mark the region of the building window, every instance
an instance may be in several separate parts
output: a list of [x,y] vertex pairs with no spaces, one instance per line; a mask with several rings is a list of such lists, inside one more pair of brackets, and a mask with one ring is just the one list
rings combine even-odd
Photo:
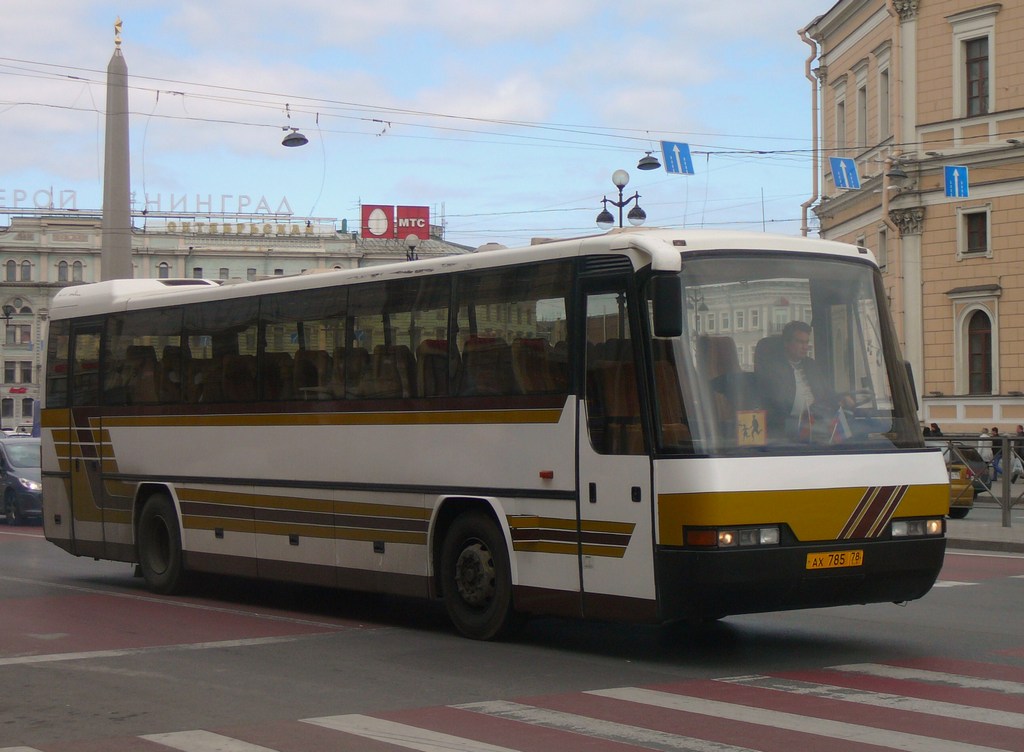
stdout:
[[841,156],[845,156],[846,142],[846,109],[844,100],[840,100],[836,102],[836,151]]
[[1003,6],[997,2],[961,12],[946,17],[952,29],[953,85],[952,89],[954,117],[969,117],[982,116],[997,110],[996,90],[992,85],[992,62],[995,57],[996,19]]
[[9,324],[6,327],[6,344],[11,346],[16,345],[26,345],[31,344],[31,325]]
[[879,72],[879,88],[878,92],[879,104],[879,129],[880,141],[888,138],[891,134],[890,111],[890,85],[889,70],[885,69]]
[[877,262],[880,268],[884,269],[887,265],[888,258],[887,239],[887,228],[883,226],[878,229],[878,241]]
[[58,264],[58,282],[68,282],[68,263],[62,260]]
[[253,268],[248,268],[247,270],[246,277],[248,281],[255,281],[257,276],[257,269]]
[[0,404],[0,415],[4,418],[14,418],[14,400],[10,398],[3,398]]
[[32,277],[31,272],[31,263],[28,261],[23,261],[21,265],[21,281],[26,282],[31,281]]
[[868,142],[867,125],[868,120],[867,113],[867,90],[866,86],[861,86],[857,88],[856,103],[856,134],[857,144],[861,149],[866,148]]
[[7,261],[5,266],[6,270],[6,276],[5,278],[7,282],[17,282],[17,265],[14,260]]
[[19,383],[26,384],[32,383],[33,379],[33,365],[32,361],[20,361],[19,366],[20,376]]
[[219,280],[225,280],[229,279],[229,268],[219,268]]
[[970,117],[989,113],[988,95],[989,79],[988,74],[989,58],[987,37],[969,40],[965,44],[966,115]]
[[158,278],[163,279],[169,278],[170,267],[167,262],[161,262],[158,266]]
[[83,281],[83,265],[81,261],[75,261],[72,266],[72,281],[79,282]]
[[958,208],[958,259],[963,257],[992,256],[990,240],[991,234],[990,227],[991,205],[980,207]]
[[743,331],[745,327],[745,312],[741,310],[734,312],[734,327],[735,331]]
[[991,322],[986,312],[978,310],[971,315],[968,325],[968,388],[969,394],[992,394],[992,331]]
[[16,370],[17,362],[13,361],[5,361],[4,366],[4,382],[7,384],[12,384],[16,383]]
[[194,267],[192,275],[194,279],[203,279],[203,271],[201,267]]
[[280,268],[275,268],[273,272],[275,276],[283,276],[284,274],[284,270]]

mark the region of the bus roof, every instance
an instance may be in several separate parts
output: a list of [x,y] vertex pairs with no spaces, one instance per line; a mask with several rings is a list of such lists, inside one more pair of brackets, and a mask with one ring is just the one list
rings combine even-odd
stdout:
[[604,234],[565,239],[536,241],[530,246],[480,251],[468,254],[400,262],[345,270],[333,270],[289,276],[277,276],[253,282],[235,281],[228,282],[200,279],[121,279],[68,287],[61,290],[54,296],[50,312],[51,320],[168,304],[243,297],[250,295],[300,291],[332,284],[407,278],[413,275],[462,271],[586,255],[621,253],[632,257],[637,268],[649,267],[655,271],[673,272],[681,269],[683,257],[686,253],[736,250],[805,252],[875,260],[867,249],[833,241],[751,232],[681,229],[634,228],[616,228]]

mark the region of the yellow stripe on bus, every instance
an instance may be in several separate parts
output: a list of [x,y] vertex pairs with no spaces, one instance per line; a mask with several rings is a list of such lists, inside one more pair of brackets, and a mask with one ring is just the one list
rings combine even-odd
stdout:
[[[873,489],[862,486],[845,488],[800,489],[662,494],[658,496],[658,520],[659,542],[663,545],[682,545],[684,526],[713,527],[787,523],[799,541],[837,540],[860,501]],[[948,510],[949,489],[944,483],[909,487],[894,515],[903,517],[944,516]]]

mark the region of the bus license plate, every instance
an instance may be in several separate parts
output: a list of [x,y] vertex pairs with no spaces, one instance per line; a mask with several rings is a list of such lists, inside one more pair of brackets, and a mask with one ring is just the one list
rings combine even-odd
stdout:
[[863,562],[863,550],[850,550],[846,551],[839,551],[807,554],[806,569],[811,570],[861,566]]

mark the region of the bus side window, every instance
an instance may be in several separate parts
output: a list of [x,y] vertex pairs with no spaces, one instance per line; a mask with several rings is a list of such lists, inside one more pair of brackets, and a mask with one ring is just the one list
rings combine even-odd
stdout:
[[46,361],[46,408],[61,408],[67,406],[68,396],[69,350],[70,339],[69,334],[70,326],[68,321],[53,321],[50,325],[47,360]]
[[652,343],[653,347],[653,372],[655,384],[655,394],[659,421],[661,446],[674,450],[692,450],[692,438],[681,392],[682,381],[681,374],[685,373],[685,366],[681,369],[676,361],[670,340],[654,339]]
[[586,315],[587,349],[586,356],[586,378],[588,422],[592,445],[601,454],[638,454],[644,451],[637,378],[625,293],[603,293],[588,296]]

